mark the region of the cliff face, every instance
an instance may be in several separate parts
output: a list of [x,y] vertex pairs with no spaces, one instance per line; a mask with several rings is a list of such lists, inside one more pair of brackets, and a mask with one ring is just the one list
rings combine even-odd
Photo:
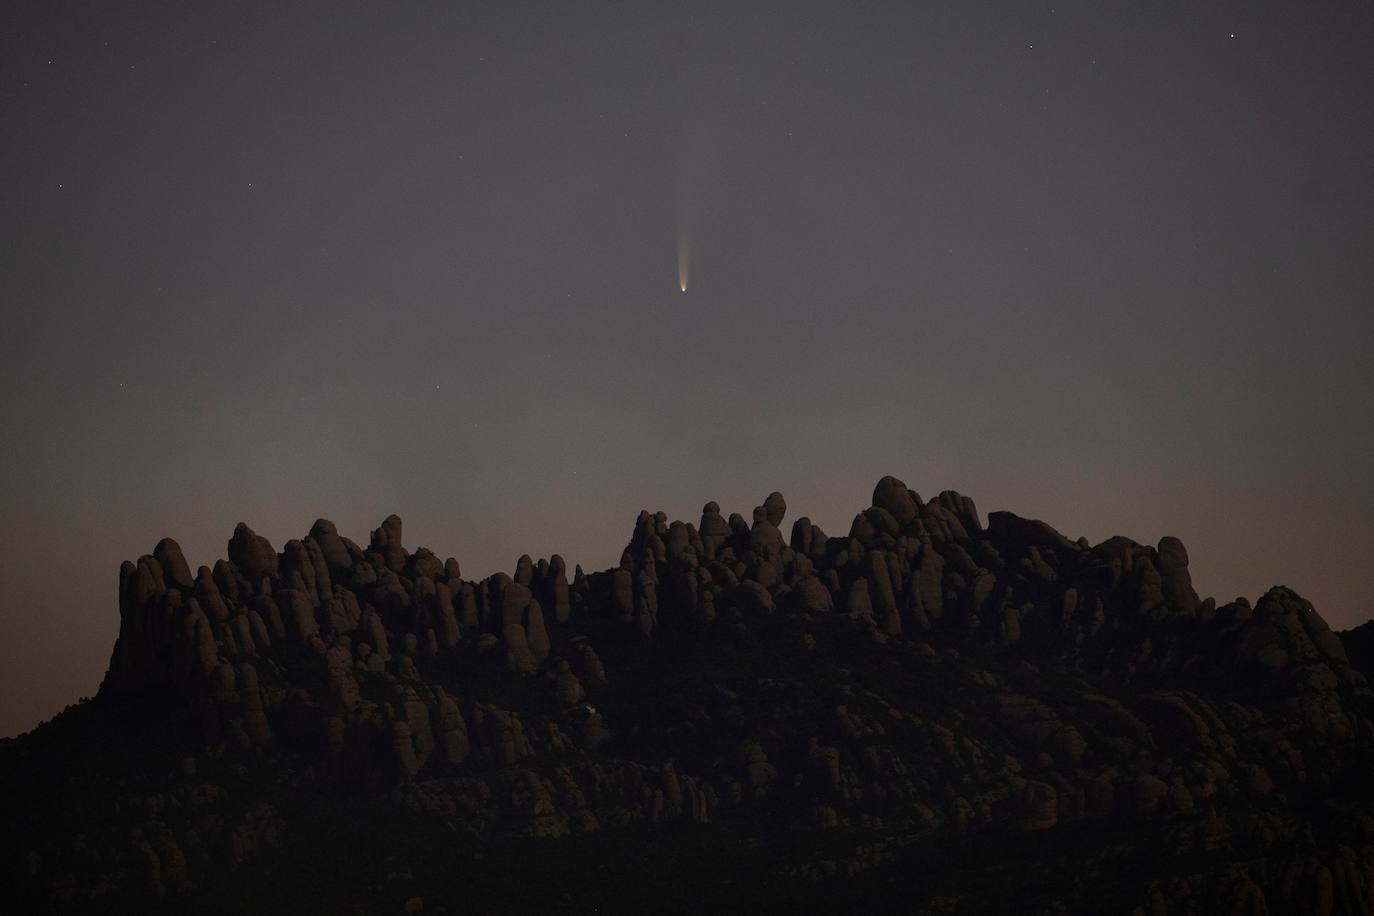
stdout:
[[1374,706],[1364,675],[1310,604],[1286,588],[1220,605],[1196,594],[1184,545],[1170,537],[1151,548],[1118,536],[1095,546],[1004,511],[981,520],[972,500],[948,491],[929,502],[887,476],[845,536],[829,537],[804,517],[784,536],[785,500],[774,492],[746,520],[707,503],[697,526],[642,512],[617,569],[569,576],[562,558],[519,558],[513,574],[464,581],[458,562],[404,546],[401,519],[388,517],[362,548],[324,519],[280,550],[239,524],[221,561],[193,573],[172,539],[119,570],[120,633],[100,695],[2,749],[7,862],[18,899],[36,909],[310,907],[368,911],[585,909],[895,905],[916,912],[1370,913],[1374,903],[1374,807],[1363,776],[1374,755]]

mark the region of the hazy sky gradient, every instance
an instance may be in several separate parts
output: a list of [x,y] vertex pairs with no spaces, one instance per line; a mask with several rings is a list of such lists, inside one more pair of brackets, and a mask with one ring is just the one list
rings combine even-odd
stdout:
[[[213,563],[240,519],[280,546],[325,515],[358,542],[390,511],[405,518],[405,543],[458,557],[468,578],[511,569],[522,551],[601,569],[616,563],[640,507],[695,521],[706,499],[746,515],[773,488],[832,534],[843,534],[880,475],[893,472],[927,498],[948,487],[1096,541],[1120,533],[1151,544],[1167,532],[1188,544],[1199,591],[1225,599],[1287,583],[1343,628],[1374,614],[1374,48],[1374,6],[1367,2],[733,3],[17,3],[0,16],[0,298],[6,347],[0,366],[0,552],[0,734],[15,734],[97,688],[118,629],[117,566],[174,535],[193,566]],[[678,234],[690,227],[690,291],[678,291]]]

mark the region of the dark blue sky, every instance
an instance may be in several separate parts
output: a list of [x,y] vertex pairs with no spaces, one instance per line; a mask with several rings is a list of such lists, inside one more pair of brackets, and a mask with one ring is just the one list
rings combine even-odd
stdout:
[[[22,730],[97,687],[117,629],[117,564],[174,535],[194,565],[212,563],[241,519],[280,545],[326,515],[357,541],[393,510],[406,520],[406,543],[457,556],[471,578],[510,568],[526,550],[600,568],[615,563],[640,507],[694,520],[708,498],[745,515],[774,487],[834,535],[843,532],[881,474],[895,473],[928,498],[945,487],[1055,524],[1071,536],[1182,537],[1201,592],[1227,599],[1283,582],[1303,592],[1338,627],[1374,615],[1374,477],[1374,6],[1366,2],[732,3],[17,3],[0,24],[0,252],[6,354],[0,362],[0,543],[7,569],[0,605],[0,734]],[[678,243],[690,251],[690,290],[678,291]]]

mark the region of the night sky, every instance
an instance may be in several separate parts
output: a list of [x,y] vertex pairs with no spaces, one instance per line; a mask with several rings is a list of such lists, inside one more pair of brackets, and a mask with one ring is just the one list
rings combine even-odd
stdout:
[[118,629],[117,568],[175,536],[193,566],[213,563],[240,519],[280,546],[324,515],[359,542],[391,511],[405,519],[406,545],[458,557],[470,579],[555,551],[591,570],[615,565],[641,507],[695,521],[708,498],[747,515],[773,489],[828,531],[842,535],[882,474],[896,474],[927,498],[948,487],[1091,539],[1182,537],[1200,593],[1227,600],[1285,583],[1311,599],[1337,628],[1374,616],[1374,5],[1368,2],[736,3],[12,3],[0,12],[0,287],[4,348],[0,394],[0,734],[16,734],[97,689]]

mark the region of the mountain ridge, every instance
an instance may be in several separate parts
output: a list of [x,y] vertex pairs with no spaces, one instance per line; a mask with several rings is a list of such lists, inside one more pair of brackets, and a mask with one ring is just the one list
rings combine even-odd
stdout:
[[[458,560],[404,547],[402,520],[390,515],[361,547],[323,518],[279,551],[245,524],[237,525],[222,560],[193,572],[171,538],[119,571],[120,632],[99,695],[1,748],[12,887],[32,908],[92,912],[113,904],[230,909],[271,884],[279,898],[381,911],[479,904],[493,911],[677,906],[654,889],[685,880],[719,906],[809,907],[857,899],[921,911],[1079,912],[1369,912],[1374,896],[1374,807],[1359,775],[1374,753],[1366,626],[1341,638],[1301,596],[1284,587],[1222,604],[1196,594],[1184,544],[1168,536],[1152,547],[1118,536],[1094,545],[1006,511],[981,519],[972,500],[950,490],[926,501],[895,477],[883,477],[844,537],[830,537],[803,517],[782,537],[787,502],[774,492],[746,519],[707,502],[697,525],[642,510],[617,568],[587,573],[554,555],[478,581],[464,580]],[[342,811],[374,825],[350,845],[319,827]],[[532,848],[547,882],[492,860]],[[426,835],[405,869],[390,860],[415,834]],[[443,850],[460,849],[484,866],[454,867]],[[624,873],[599,873],[608,861],[636,863]],[[342,867],[383,836],[375,855]]]

